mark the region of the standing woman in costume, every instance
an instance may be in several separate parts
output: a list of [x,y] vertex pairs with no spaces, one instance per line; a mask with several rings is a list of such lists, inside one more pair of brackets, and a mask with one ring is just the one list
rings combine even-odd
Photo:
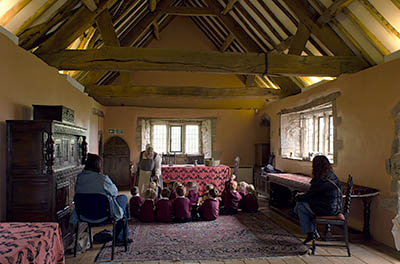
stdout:
[[140,153],[139,161],[137,167],[137,174],[138,176],[137,185],[142,193],[147,189],[150,182],[153,181],[157,183],[158,189],[163,189],[163,184],[161,174],[161,163],[162,161],[160,155],[153,151],[153,147],[150,143],[146,145],[146,150]]

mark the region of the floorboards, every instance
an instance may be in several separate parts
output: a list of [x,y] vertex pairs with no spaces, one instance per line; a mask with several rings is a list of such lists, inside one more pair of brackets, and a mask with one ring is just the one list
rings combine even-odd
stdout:
[[[272,257],[260,259],[232,260],[210,261],[184,261],[185,264],[197,263],[198,264],[400,264],[400,254],[393,249],[372,240],[372,241],[350,243],[352,257],[347,257],[347,250],[343,247],[317,247],[315,256],[307,254],[301,256],[279,257]],[[300,233],[300,229],[298,225],[278,214],[268,210],[261,201],[261,210],[271,217],[276,222],[281,226],[290,232],[303,239],[303,237]],[[93,263],[97,254],[101,250],[101,245],[95,244],[93,248],[88,250],[84,253],[79,254],[74,259],[73,255],[66,255],[66,264],[82,264]],[[169,262],[129,262],[137,264],[145,264],[184,263],[176,260]],[[93,228],[93,233],[103,230],[104,226],[97,229]],[[123,262],[114,262],[118,264]]]

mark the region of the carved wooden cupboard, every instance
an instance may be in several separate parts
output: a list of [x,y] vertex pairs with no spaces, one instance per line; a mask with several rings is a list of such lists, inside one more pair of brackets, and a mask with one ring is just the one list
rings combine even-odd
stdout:
[[69,224],[69,218],[73,209],[74,187],[77,174],[83,170],[83,164],[87,154],[86,129],[73,125],[56,121],[28,120],[7,120],[7,138],[8,142],[7,155],[7,221],[55,221],[59,223],[62,231],[65,247],[73,242],[73,229]]

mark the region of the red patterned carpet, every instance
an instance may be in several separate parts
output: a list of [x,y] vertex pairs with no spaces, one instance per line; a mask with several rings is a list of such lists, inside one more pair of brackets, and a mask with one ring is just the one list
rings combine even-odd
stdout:
[[[221,216],[215,221],[208,222],[202,221],[177,224],[173,223],[169,224],[157,223],[146,224],[142,223],[135,223],[129,227],[133,241],[125,252],[123,247],[116,247],[114,261],[146,261],[169,260],[206,260],[229,259],[241,259],[258,258],[274,256],[285,256],[302,254],[306,253],[308,248],[297,238],[274,222],[264,214],[260,212],[253,214],[240,213],[235,216]],[[108,242],[101,250],[96,258],[96,262],[109,261],[111,253],[111,242]]]

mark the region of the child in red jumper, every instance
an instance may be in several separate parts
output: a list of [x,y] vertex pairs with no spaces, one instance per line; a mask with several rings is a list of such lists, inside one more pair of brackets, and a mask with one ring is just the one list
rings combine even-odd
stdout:
[[151,189],[147,189],[144,193],[144,196],[145,200],[140,209],[139,220],[143,222],[153,222],[155,219],[155,215],[154,211],[155,207],[154,200],[156,196],[156,192],[155,191]]
[[132,188],[130,192],[131,192],[132,196],[129,202],[130,209],[130,213],[131,217],[135,217],[135,218],[139,217],[140,208],[144,201],[144,198],[139,195],[139,188],[136,186]]
[[178,222],[186,222],[191,221],[190,202],[190,200],[184,196],[186,191],[184,186],[178,186],[176,190],[177,196],[173,202],[173,208],[175,215],[175,221]]

